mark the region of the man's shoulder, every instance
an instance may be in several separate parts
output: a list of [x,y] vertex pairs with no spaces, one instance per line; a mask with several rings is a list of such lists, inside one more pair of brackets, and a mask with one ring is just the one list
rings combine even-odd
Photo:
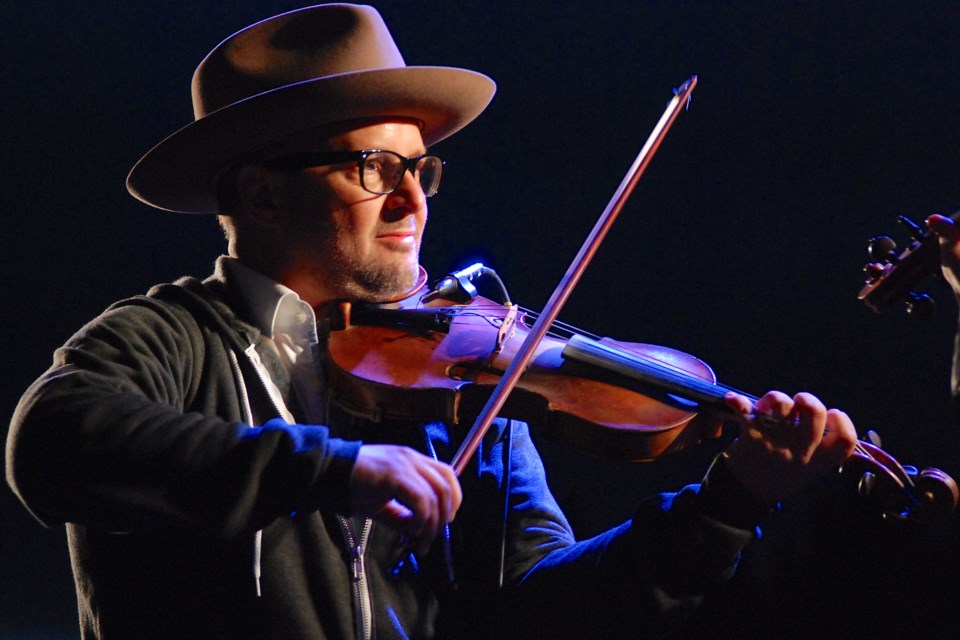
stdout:
[[166,324],[186,324],[199,326],[230,337],[245,336],[242,342],[248,344],[256,339],[259,331],[238,316],[235,295],[230,291],[221,275],[216,273],[204,279],[189,276],[182,277],[174,281],[155,285],[144,294],[130,297],[116,302],[107,309],[104,316],[139,317],[142,321],[145,316],[151,316]]

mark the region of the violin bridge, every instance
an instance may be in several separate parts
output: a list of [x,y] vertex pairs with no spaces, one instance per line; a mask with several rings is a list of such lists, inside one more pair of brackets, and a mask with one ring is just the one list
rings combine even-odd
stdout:
[[494,349],[494,353],[500,352],[506,341],[514,335],[519,306],[517,305],[511,305],[506,315],[505,315],[499,328]]

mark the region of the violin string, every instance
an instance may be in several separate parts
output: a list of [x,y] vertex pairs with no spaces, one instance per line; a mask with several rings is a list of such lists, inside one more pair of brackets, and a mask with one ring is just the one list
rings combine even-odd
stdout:
[[[484,312],[490,310],[503,310],[504,306],[497,304],[486,305],[473,303],[468,307],[455,306],[443,307],[431,307],[430,309],[440,313],[449,313],[455,316],[490,317],[491,321],[500,317],[486,316]],[[569,337],[576,334],[596,340],[601,339],[598,335],[582,330],[577,327],[561,321],[554,321],[548,333],[554,337]],[[518,307],[518,311],[521,317],[535,322],[540,313],[523,307]],[[529,328],[533,323],[523,322]]]
[[[711,384],[716,388],[725,392],[731,391],[742,394],[743,392],[723,384],[715,380],[709,381],[696,378],[686,371],[666,360],[657,357],[651,354],[633,349],[629,344],[618,342],[617,348],[629,352],[636,357],[656,364],[701,383]],[[596,341],[601,341],[603,337],[556,319],[552,324],[548,335],[566,339],[576,335]],[[503,310],[503,306],[498,304],[484,305],[473,304],[465,311],[463,307],[457,307],[437,308],[451,311],[456,315],[474,315],[483,317],[482,311],[489,309]],[[519,305],[518,310],[521,317],[535,322],[540,313]],[[747,395],[754,403],[758,398]]]
[[[711,381],[701,380],[670,363],[645,353],[641,353],[625,344],[619,342],[618,347],[628,351],[635,356],[658,364],[702,382],[714,385],[717,389],[743,394],[739,391],[715,380]],[[602,340],[600,336],[583,330],[570,324],[555,319],[548,334],[554,337],[561,337],[568,338],[573,335],[579,335],[595,340]],[[502,310],[503,306],[498,304],[484,305],[474,304],[467,308],[459,306],[443,307],[437,307],[437,311],[451,312],[455,315],[468,315],[482,317],[487,317],[482,311],[495,309]],[[521,306],[517,309],[521,317],[534,321],[539,317],[539,312]],[[867,449],[863,447],[858,439],[855,446],[855,451],[873,460],[873,457]],[[758,398],[748,395],[752,401],[756,402]]]
[[[559,320],[555,320],[551,326],[551,331],[558,330],[569,336],[574,335],[578,335],[590,338],[598,341],[601,337]],[[519,312],[534,321],[540,316],[539,312],[523,307],[519,307]],[[554,333],[555,336],[560,334]]]

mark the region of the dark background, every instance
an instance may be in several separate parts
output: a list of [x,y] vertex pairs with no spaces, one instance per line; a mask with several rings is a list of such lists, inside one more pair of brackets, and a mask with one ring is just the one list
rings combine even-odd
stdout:
[[[883,232],[905,239],[893,220],[898,213],[916,218],[960,208],[960,5],[956,2],[497,2],[377,1],[409,64],[462,66],[490,74],[500,87],[492,105],[475,123],[434,150],[449,161],[442,191],[433,201],[422,261],[434,277],[479,260],[499,271],[515,300],[534,309],[545,303],[679,84],[696,73],[700,84],[564,311],[562,319],[602,335],[672,346],[708,361],[724,382],[750,392],[809,390],[851,414],[861,431],[880,431],[885,449],[905,463],[960,473],[960,444],[948,387],[956,306],[943,284],[930,283],[939,305],[934,319],[919,324],[900,311],[877,317],[857,301],[868,236]],[[158,2],[19,3],[9,9],[2,46],[4,174],[2,196],[6,352],[1,407],[5,425],[22,391],[48,366],[51,352],[108,303],[184,274],[205,275],[225,245],[213,218],[157,212],[126,195],[124,175],[144,151],[192,118],[188,82],[197,63],[221,39],[252,22],[305,3],[244,0],[229,2]],[[957,627],[960,568],[956,519],[927,528],[882,521],[853,502],[848,486],[831,478],[787,504],[745,556],[741,572],[726,590],[710,599],[693,635],[720,637],[862,637]],[[5,488],[0,494],[0,637],[76,637],[75,602],[62,529],[44,530]],[[601,461],[543,442],[549,473],[578,533],[589,536],[627,516],[640,496],[699,480],[717,444],[642,466]]]

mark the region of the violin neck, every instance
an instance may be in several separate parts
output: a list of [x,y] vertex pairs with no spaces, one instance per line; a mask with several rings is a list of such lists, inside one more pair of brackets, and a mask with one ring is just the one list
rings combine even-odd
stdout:
[[724,401],[725,394],[732,391],[746,396],[756,403],[757,398],[721,384],[701,379],[681,370],[640,355],[620,346],[612,345],[580,335],[575,335],[567,341],[562,353],[563,358],[594,367],[611,374],[622,380],[631,381],[640,388],[646,390],[653,389],[666,395],[665,399],[692,409],[707,407],[731,412]]

